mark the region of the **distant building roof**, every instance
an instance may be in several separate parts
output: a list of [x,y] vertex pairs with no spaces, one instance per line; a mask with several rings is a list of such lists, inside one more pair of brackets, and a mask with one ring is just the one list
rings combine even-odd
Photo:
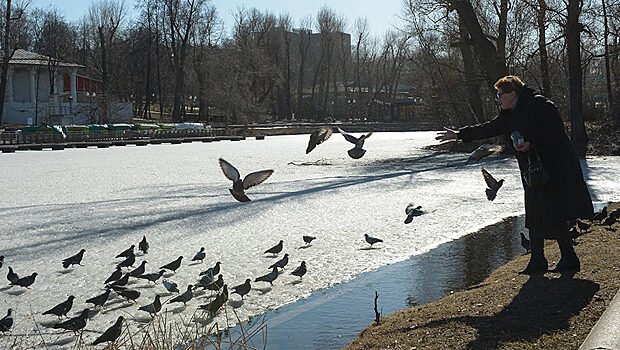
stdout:
[[[17,49],[9,61],[9,64],[37,65],[47,65],[51,57],[21,49]],[[63,67],[69,67],[84,68],[85,66],[76,63],[60,62],[59,61],[58,66]]]

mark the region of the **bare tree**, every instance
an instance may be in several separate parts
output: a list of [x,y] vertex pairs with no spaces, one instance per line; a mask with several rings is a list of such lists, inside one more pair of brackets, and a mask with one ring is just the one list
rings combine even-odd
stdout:
[[18,3],[16,7],[12,7],[12,0],[6,0],[6,6],[4,9],[4,18],[2,38],[2,51],[3,55],[2,60],[2,69],[0,77],[0,125],[2,125],[3,119],[4,101],[4,97],[6,93],[7,78],[9,62],[17,48],[14,44],[14,37],[15,33],[12,32],[11,25],[21,19],[26,5]]

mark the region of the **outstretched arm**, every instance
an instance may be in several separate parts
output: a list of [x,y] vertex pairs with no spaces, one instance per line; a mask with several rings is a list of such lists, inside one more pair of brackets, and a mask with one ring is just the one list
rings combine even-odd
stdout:
[[458,131],[457,131],[444,127],[444,131],[440,131],[435,138],[435,139],[440,141],[441,142],[458,139]]

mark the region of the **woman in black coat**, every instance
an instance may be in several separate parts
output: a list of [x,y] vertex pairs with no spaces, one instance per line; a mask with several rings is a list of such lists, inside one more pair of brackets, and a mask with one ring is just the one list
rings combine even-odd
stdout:
[[[580,263],[571,242],[567,221],[582,217],[590,218],[593,214],[592,201],[583,177],[579,160],[567,135],[557,107],[549,100],[527,86],[516,76],[507,76],[498,80],[494,85],[497,90],[498,103],[502,106],[498,116],[492,120],[481,124],[463,127],[457,131],[446,129],[435,138],[441,141],[458,139],[468,142],[473,140],[491,138],[502,134],[508,138],[513,132],[518,131],[523,139],[513,139],[525,194],[525,208],[526,220],[525,225],[529,230],[531,245],[531,256],[529,264],[521,273],[529,274],[546,272],[548,268],[544,252],[544,239],[554,239],[558,241],[562,257],[552,272],[562,272],[579,271]],[[538,159],[542,165],[545,176],[541,176],[542,181],[529,181],[528,169],[530,164]]]

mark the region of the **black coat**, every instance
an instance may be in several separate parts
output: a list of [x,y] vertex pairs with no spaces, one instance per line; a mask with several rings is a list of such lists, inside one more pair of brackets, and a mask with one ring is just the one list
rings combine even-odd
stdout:
[[[541,187],[530,188],[523,179],[528,167],[528,154],[523,152],[515,152],[519,167],[525,192],[526,227],[531,230],[547,231],[551,228],[561,226],[568,220],[584,217],[589,219],[593,214],[592,201],[583,177],[579,160],[567,135],[557,107],[549,100],[528,87],[524,87],[518,98],[516,105],[512,110],[502,110],[496,118],[485,123],[461,128],[458,133],[458,138],[466,142],[493,137],[504,134],[508,141],[512,132],[518,130],[540,156],[543,166],[549,174],[549,183]],[[547,234],[547,238],[556,238]]]

